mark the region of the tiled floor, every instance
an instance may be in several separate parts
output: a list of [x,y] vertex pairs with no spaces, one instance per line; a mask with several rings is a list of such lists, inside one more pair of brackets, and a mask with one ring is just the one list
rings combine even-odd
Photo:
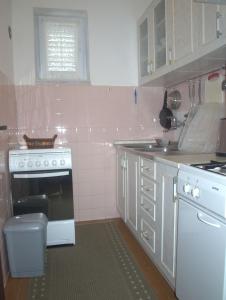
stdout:
[[[133,254],[145,276],[147,280],[155,291],[158,298],[158,300],[177,300],[173,291],[153,264],[135,239],[125,225],[120,219],[116,219],[115,221],[118,227],[128,246]],[[15,279],[9,278],[8,283],[6,289],[6,300],[26,300],[26,292],[28,284],[28,279]]]

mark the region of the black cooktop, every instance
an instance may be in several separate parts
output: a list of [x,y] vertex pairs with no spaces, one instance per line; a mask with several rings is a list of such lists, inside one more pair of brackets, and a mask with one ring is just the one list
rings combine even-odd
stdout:
[[207,163],[197,164],[192,164],[191,166],[195,167],[208,171],[214,172],[219,174],[226,175],[226,161],[224,162],[220,162],[212,160],[211,161]]

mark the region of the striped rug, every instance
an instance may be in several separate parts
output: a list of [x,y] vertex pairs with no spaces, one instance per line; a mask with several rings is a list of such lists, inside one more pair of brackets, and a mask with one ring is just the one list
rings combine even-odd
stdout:
[[151,288],[147,283],[132,257],[117,228],[113,220],[112,222],[76,225],[76,246],[71,246],[51,248],[47,250],[47,259],[45,276],[34,278],[31,281],[27,300],[125,300],[157,300]]

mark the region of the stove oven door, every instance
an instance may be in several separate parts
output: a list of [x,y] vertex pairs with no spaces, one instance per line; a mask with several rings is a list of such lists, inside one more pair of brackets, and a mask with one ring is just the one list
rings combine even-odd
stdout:
[[57,170],[25,172],[16,172],[11,174],[12,202],[13,210],[13,214],[16,215],[31,213],[42,212],[46,214],[49,221],[53,221],[73,219],[73,201],[72,178],[72,173],[70,169],[64,170]]

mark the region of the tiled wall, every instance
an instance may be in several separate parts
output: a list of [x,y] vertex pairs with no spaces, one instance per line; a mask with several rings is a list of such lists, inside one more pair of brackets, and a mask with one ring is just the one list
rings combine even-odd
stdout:
[[73,162],[73,176],[75,212],[77,220],[89,220],[114,217],[118,216],[116,209],[116,189],[115,150],[112,144],[114,140],[123,139],[139,139],[162,135],[162,130],[158,122],[158,116],[162,103],[162,97],[163,93],[161,88],[142,88],[137,91],[138,97],[135,104],[134,87],[103,87],[60,85],[47,85],[45,86],[17,86],[16,91],[18,115],[19,141],[23,143],[22,136],[25,132],[28,136],[39,137],[51,137],[57,132],[58,136],[57,141],[58,146],[68,146],[72,148]]
[[0,72],[0,125],[7,125],[8,129],[9,130],[3,131],[0,130],[0,252],[1,254],[4,279],[5,283],[8,270],[7,263],[4,241],[3,232],[3,227],[7,219],[10,215],[10,200],[9,183],[8,176],[9,178],[8,169],[8,149],[10,143],[14,144],[17,138],[15,134],[16,124],[16,107],[15,92],[14,87],[11,83],[7,76]]

